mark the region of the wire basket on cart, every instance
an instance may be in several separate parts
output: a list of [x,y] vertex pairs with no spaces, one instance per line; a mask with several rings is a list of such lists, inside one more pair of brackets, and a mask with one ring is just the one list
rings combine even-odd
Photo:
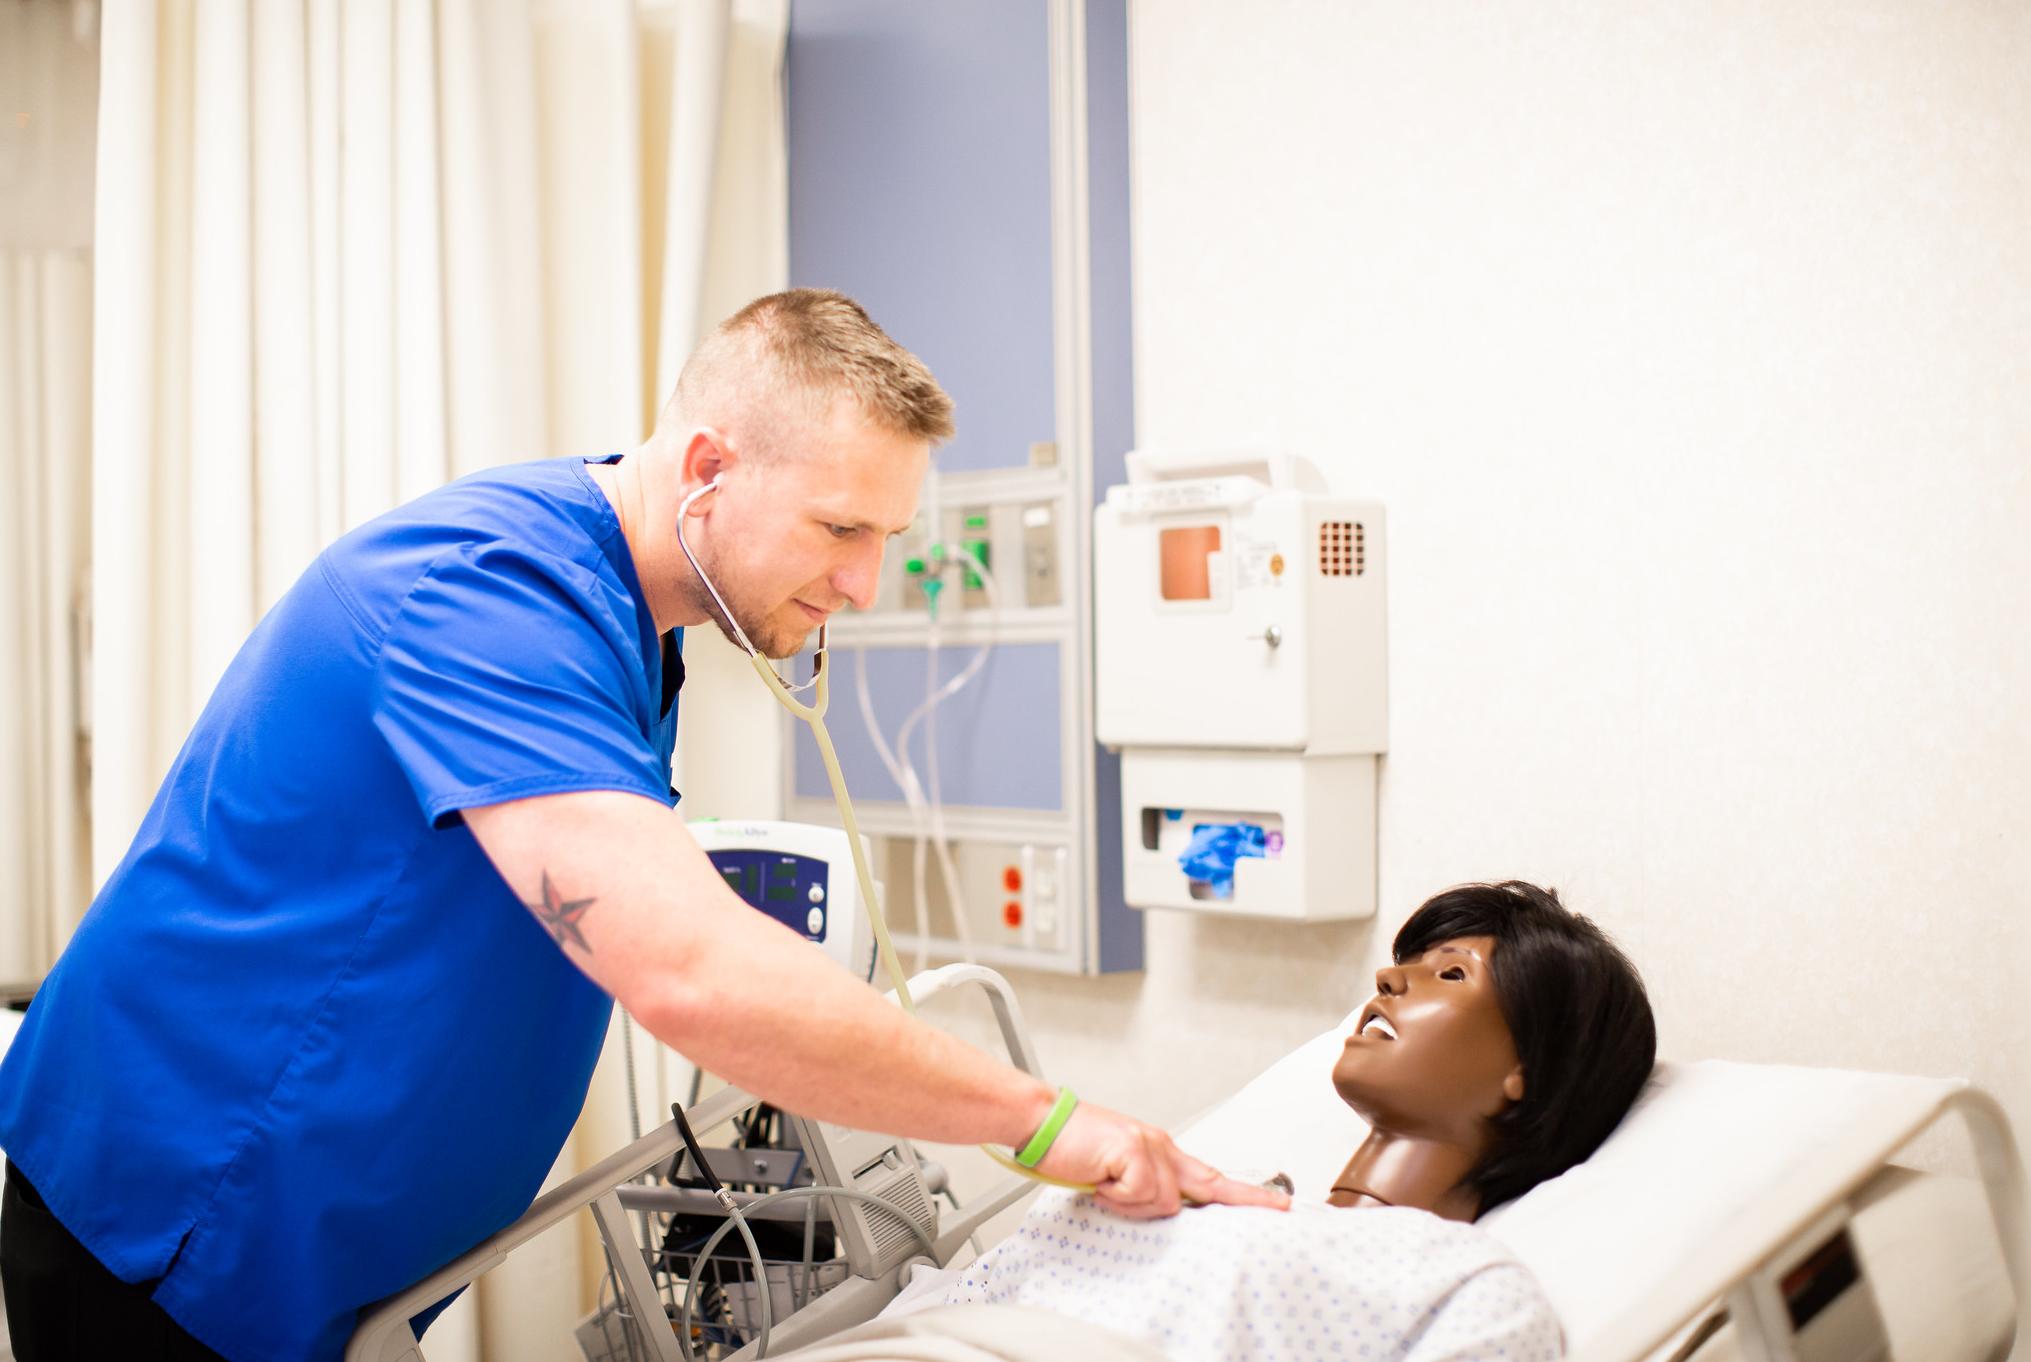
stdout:
[[[691,1295],[690,1355],[705,1360],[725,1356],[757,1338],[761,1329],[761,1292],[766,1287],[771,1319],[782,1321],[846,1279],[850,1273],[826,1200],[814,1197],[745,1212],[761,1256],[763,1279],[757,1282],[755,1261],[739,1235],[724,1235],[708,1256],[702,1251],[727,1217],[688,1156],[681,1155],[639,1183],[617,1189],[627,1210],[665,1318],[643,1322],[636,1321],[609,1246],[598,1306],[573,1332],[586,1362],[653,1362],[657,1355],[641,1329],[679,1327],[687,1292]],[[742,1203],[785,1188],[811,1184],[811,1173],[788,1123],[765,1105],[737,1126],[734,1146],[705,1150],[714,1176]]]
[[[706,1279],[699,1291],[699,1303],[694,1312],[692,1347],[694,1355],[708,1359],[737,1349],[759,1335],[759,1292],[753,1279],[752,1265],[744,1253],[716,1253],[704,1268]],[[609,1275],[600,1309],[580,1323],[574,1332],[586,1362],[648,1362],[652,1355],[634,1331],[633,1322]],[[843,1259],[805,1265],[800,1262],[765,1261],[772,1317],[780,1321],[847,1278],[849,1269]],[[682,1297],[682,1281],[664,1297],[667,1313],[665,1327],[674,1328]]]

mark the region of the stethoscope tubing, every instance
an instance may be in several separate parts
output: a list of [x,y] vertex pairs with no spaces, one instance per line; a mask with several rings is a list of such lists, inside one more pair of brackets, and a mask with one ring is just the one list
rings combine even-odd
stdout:
[[[684,534],[684,522],[693,503],[719,485],[716,478],[689,493],[680,504],[676,527],[680,548],[754,666],[780,704],[809,726],[820,752],[845,831],[862,899],[867,907],[879,957],[892,982],[899,1005],[912,1016],[917,1012],[873,886],[857,821],[833,744],[823,721],[829,705],[829,670],[827,666],[827,624],[821,624],[812,681],[793,688],[753,645],[693,553]],[[996,1147],[984,1145],[980,1148],[996,1163],[1031,1180],[1089,1193],[1094,1190],[1091,1186],[1053,1178],[1021,1164]],[[812,703],[799,701],[797,691],[816,686]]]

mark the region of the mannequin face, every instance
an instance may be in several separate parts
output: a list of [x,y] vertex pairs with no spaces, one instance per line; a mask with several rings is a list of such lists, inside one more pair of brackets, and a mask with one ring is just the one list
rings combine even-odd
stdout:
[[1511,1035],[1501,1012],[1491,966],[1496,943],[1493,937],[1464,937],[1441,942],[1419,956],[1377,971],[1377,992],[1361,1012],[1333,1073],[1340,1096],[1378,1131],[1475,1147],[1485,1138],[1485,1122],[1524,1095],[1524,1081]]

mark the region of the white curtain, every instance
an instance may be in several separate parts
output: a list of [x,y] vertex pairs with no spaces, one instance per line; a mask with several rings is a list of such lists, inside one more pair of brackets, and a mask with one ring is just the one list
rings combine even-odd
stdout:
[[[252,625],[334,535],[449,478],[497,462],[629,446],[640,439],[702,324],[786,280],[785,166],[780,89],[788,0],[162,0],[108,0],[103,23],[92,398],[92,880],[116,865],[199,708]],[[431,1332],[432,1359],[561,1357],[599,1265],[582,1230],[550,1235],[516,1255]],[[628,1136],[629,1112],[606,1063],[564,1169],[611,1151]],[[646,1111],[674,1079],[653,1044],[640,1050]]]
[[29,982],[46,969],[84,909],[89,886],[84,816],[83,613],[89,545],[90,365],[93,130],[98,68],[95,6],[40,0],[0,5],[0,315],[0,981]]
[[105,11],[99,149],[93,479],[93,873],[98,882],[115,866],[196,712],[253,624],[335,534],[457,474],[548,447],[539,277],[532,28],[525,12],[486,0],[149,3],[115,0]]

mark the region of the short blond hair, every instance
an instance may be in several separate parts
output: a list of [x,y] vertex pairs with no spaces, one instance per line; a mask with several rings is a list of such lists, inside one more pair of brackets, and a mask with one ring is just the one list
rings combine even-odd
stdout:
[[769,443],[786,405],[820,416],[838,394],[851,395],[869,421],[890,433],[917,438],[935,445],[953,436],[952,401],[922,361],[891,339],[854,300],[835,290],[800,288],[758,298],[721,323],[688,358],[662,415],[663,425],[679,420],[744,424],[747,437]]

